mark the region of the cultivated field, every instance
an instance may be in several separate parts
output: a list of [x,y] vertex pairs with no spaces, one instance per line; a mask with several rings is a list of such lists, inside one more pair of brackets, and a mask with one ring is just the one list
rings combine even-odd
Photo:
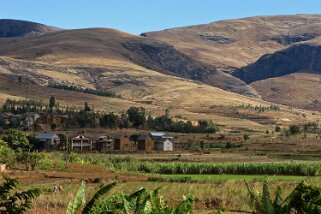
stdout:
[[[72,160],[73,163],[69,163],[67,168],[57,168],[59,162],[64,155],[57,153],[48,153],[47,158],[53,161],[51,167],[42,162],[35,171],[24,171],[23,167],[17,165],[4,174],[13,177],[18,178],[23,187],[39,187],[44,193],[34,201],[33,208],[27,213],[65,213],[68,203],[75,193],[82,179],[87,182],[87,196],[88,198],[104,184],[110,183],[117,180],[119,184],[111,193],[115,193],[121,191],[129,193],[144,187],[151,190],[161,187],[160,192],[168,202],[169,204],[174,205],[181,201],[183,195],[187,195],[191,194],[195,196],[194,208],[197,213],[207,213],[222,208],[226,209],[226,213],[250,213],[251,209],[248,202],[248,195],[244,181],[245,179],[256,191],[262,191],[262,187],[263,181],[267,180],[270,185],[270,189],[272,193],[276,190],[277,186],[281,186],[283,191],[282,196],[288,195],[297,184],[304,180],[307,184],[319,184],[321,180],[319,176],[315,175],[306,176],[291,170],[297,170],[302,166],[302,170],[307,170],[306,165],[321,173],[321,162],[316,159],[313,162],[307,161],[303,158],[294,162],[277,157],[273,159],[269,158],[260,163],[256,163],[257,159],[251,159],[255,156],[240,154],[229,153],[223,154],[216,154],[212,157],[207,159],[207,165],[211,165],[211,160],[225,163],[217,165],[222,171],[223,174],[219,173],[195,174],[188,173],[184,174],[180,173],[172,174],[152,173],[140,172],[135,169],[130,167],[136,164],[143,164],[148,162],[139,162],[142,160],[152,160],[151,166],[163,163],[168,166],[180,163],[176,161],[169,162],[157,157],[164,157],[171,158],[169,154],[112,155],[108,154],[74,154]],[[224,168],[229,165],[231,167],[236,167],[236,171],[249,166],[264,166],[259,174],[251,169],[245,173],[241,173],[237,171],[233,174],[224,173]],[[196,154],[182,155],[183,165],[194,164]],[[276,166],[281,167],[286,171],[281,171],[269,172],[269,168]],[[54,185],[61,185],[64,191],[54,192],[52,191]],[[240,164],[242,158],[248,158],[242,161],[253,161],[248,163],[248,166]],[[270,161],[275,161],[282,162],[282,164],[276,165]],[[125,168],[119,168],[124,163]],[[215,156],[222,158],[215,160]],[[141,160],[133,158],[139,156]],[[199,169],[206,169],[206,167],[202,167]],[[293,167],[296,165],[300,167]]]

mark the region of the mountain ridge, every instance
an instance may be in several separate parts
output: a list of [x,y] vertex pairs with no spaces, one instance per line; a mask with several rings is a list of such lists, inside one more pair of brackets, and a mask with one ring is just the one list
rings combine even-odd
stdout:
[[[248,96],[261,97],[269,101],[301,107],[310,106],[316,106],[314,100],[309,100],[310,105],[303,105],[304,99],[297,103],[285,102],[268,88],[269,84],[261,82],[267,87],[260,87],[260,81],[265,81],[270,78],[277,78],[302,70],[311,68],[311,54],[304,57],[294,58],[290,55],[287,59],[278,56],[288,54],[289,50],[298,49],[298,53],[302,52],[311,53],[304,46],[314,47],[318,45],[321,37],[321,15],[290,15],[286,16],[261,16],[212,22],[208,24],[189,26],[161,31],[142,33],[143,36],[135,35],[109,28],[93,28],[66,30],[56,30],[35,36],[24,36],[0,39],[0,56],[22,61],[3,60],[2,70],[25,74],[38,83],[44,85],[58,78],[58,73],[63,72],[73,80],[72,74],[76,74],[80,85],[102,89],[113,89],[136,99],[146,98],[155,91],[137,76],[133,74],[138,71],[145,73],[151,71],[156,71],[169,77],[191,80],[198,84],[206,84],[226,90]],[[132,86],[136,86],[145,92],[130,92]],[[274,88],[283,88],[275,86],[282,81],[273,81]],[[313,63],[318,65],[317,56]],[[265,92],[271,94],[271,96],[265,96]],[[300,67],[291,70],[295,65]],[[274,58],[278,63],[272,62]],[[161,84],[154,81],[153,84]],[[6,63],[11,65],[6,67]]]
[[46,33],[56,31],[61,29],[54,27],[53,27],[38,23],[34,22],[21,20],[7,19],[0,19],[0,38],[7,38],[28,37],[32,37],[42,35]]

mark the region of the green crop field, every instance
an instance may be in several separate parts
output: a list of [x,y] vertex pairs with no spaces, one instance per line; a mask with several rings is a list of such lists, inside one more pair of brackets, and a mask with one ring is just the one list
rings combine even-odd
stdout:
[[305,181],[310,180],[308,181],[313,181],[321,177],[303,176],[299,176],[277,175],[273,176],[267,175],[246,175],[224,174],[216,174],[212,175],[200,174],[180,174],[162,175],[154,174],[150,175],[148,174],[144,174],[151,177],[171,178],[174,179],[181,179],[186,178],[191,180],[192,181],[207,181],[228,180],[237,180],[258,181],[268,180],[279,181]]

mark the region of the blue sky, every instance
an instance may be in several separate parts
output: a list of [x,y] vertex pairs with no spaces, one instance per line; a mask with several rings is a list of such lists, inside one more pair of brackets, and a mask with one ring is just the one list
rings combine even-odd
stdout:
[[148,31],[159,30],[176,27],[207,23],[214,21],[225,19],[239,18],[251,16],[262,15],[293,14],[321,14],[321,0],[156,0],[54,0],[0,0],[0,18],[5,18],[27,20],[68,29],[75,28],[102,27],[109,27],[136,34]]

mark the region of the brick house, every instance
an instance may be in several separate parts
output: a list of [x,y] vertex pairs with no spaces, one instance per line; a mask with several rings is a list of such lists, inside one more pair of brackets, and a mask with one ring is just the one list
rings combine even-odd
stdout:
[[101,136],[97,139],[96,144],[96,149],[101,152],[109,152],[113,150],[114,148],[114,139],[110,136]]
[[127,135],[116,135],[118,136],[114,136],[114,150],[125,151],[132,151],[133,149],[133,144],[130,139]]
[[150,135],[142,135],[138,137],[137,142],[137,149],[141,151],[147,151],[147,152],[151,151],[155,149],[154,140]]

